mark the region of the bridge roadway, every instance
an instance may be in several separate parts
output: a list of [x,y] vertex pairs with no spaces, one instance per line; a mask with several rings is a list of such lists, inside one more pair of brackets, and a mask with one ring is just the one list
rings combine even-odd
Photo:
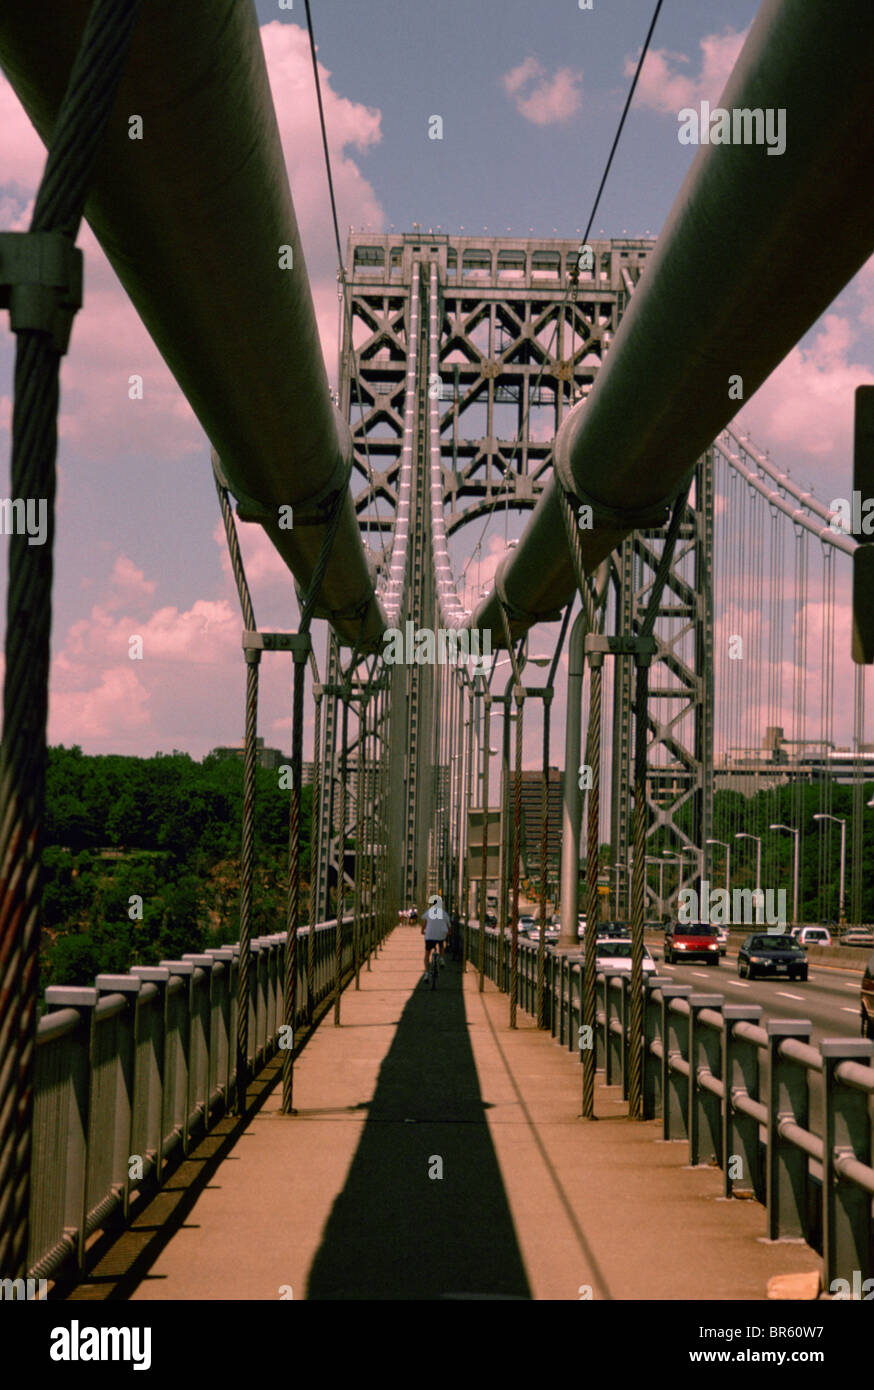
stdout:
[[[578,1300],[590,1286],[592,1299],[762,1300],[771,1275],[819,1269],[817,1254],[803,1244],[767,1244],[762,1206],[722,1200],[719,1169],[686,1167],[687,1145],[660,1141],[660,1122],[627,1122],[619,1088],[597,1085],[597,1124],[579,1121],[579,1061],[519,1012],[519,1028],[509,1031],[507,999],[488,981],[481,995],[474,969],[448,963],[433,994],[422,982],[422,937],[416,929],[397,928],[362,977],[360,991],[346,989],[340,1028],[325,1018],[296,1062],[295,1117],[279,1116],[280,1088],[273,1090],[209,1179],[181,1225],[154,1258],[142,1246],[134,1300],[258,1299],[429,1299],[445,1297]],[[82,1286],[74,1298],[105,1298],[112,1290],[107,1265],[90,1290]],[[162,1221],[158,1208],[139,1217],[143,1241]]]

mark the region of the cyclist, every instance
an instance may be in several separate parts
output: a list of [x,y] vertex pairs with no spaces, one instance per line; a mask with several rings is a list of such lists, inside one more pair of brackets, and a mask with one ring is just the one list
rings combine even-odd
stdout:
[[[422,919],[422,931],[424,935],[424,983],[429,980],[428,970],[431,950],[437,950],[438,958],[442,956],[445,942],[449,933],[450,921],[439,895],[432,895],[429,907]],[[440,964],[445,963],[440,958]]]

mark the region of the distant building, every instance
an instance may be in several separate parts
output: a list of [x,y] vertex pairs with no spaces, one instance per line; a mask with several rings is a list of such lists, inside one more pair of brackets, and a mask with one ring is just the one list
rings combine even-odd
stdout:
[[[269,769],[276,769],[285,764],[290,764],[290,755],[286,754],[280,750],[264,746],[264,739],[259,737],[256,741],[256,758],[259,765]],[[222,758],[235,758],[243,761],[245,754],[245,744],[242,742],[234,745],[218,746],[211,750],[211,756]],[[307,778],[304,774],[304,785]]]
[[785,738],[782,726],[767,726],[761,748],[733,749],[714,761],[714,786],[716,790],[734,790],[750,798],[763,790],[796,782],[814,784],[827,780],[839,783],[851,783],[860,775],[863,782],[874,780],[874,746],[863,742],[858,751],[819,740],[797,741]]

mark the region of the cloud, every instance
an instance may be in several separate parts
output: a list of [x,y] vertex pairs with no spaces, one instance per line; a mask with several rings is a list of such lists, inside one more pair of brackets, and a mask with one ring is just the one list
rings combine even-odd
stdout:
[[110,579],[111,596],[106,600],[106,608],[117,607],[126,602],[130,602],[138,598],[152,596],[157,586],[157,581],[146,579],[143,571],[138,569],[128,557],[121,553],[116,559]]
[[[729,29],[720,35],[712,34],[700,39],[701,67],[697,76],[678,70],[691,62],[688,56],[665,49],[650,49],[643,65],[635,95],[635,104],[675,116],[685,106],[698,106],[702,100],[718,101],[745,41],[748,30],[739,33]],[[623,71],[626,77],[633,76],[640,55],[625,60]]]
[[[791,449],[811,460],[834,461],[836,481],[842,479],[846,489],[845,459],[852,457],[853,441],[854,392],[858,385],[874,384],[874,374],[868,364],[857,360],[856,344],[860,336],[855,320],[834,312],[825,314],[807,346],[795,346],[739,414],[737,424],[750,431],[754,440],[767,442],[771,448]],[[874,262],[868,262],[855,284],[874,301]],[[871,314],[871,304],[866,304],[858,319]]]
[[520,64],[503,75],[502,83],[506,92],[515,102],[517,109],[524,118],[538,125],[549,125],[569,120],[580,109],[582,72],[568,67],[558,68],[552,77],[547,76],[546,71],[536,58],[529,56]]

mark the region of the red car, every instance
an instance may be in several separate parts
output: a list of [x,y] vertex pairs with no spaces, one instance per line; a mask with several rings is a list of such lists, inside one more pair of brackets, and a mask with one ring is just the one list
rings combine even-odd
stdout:
[[861,1010],[861,1031],[863,1036],[874,1041],[874,953],[868,959],[861,986],[860,1006]]
[[720,957],[717,927],[704,923],[673,923],[666,928],[664,956],[666,964],[674,964],[684,960],[696,960],[719,966]]

